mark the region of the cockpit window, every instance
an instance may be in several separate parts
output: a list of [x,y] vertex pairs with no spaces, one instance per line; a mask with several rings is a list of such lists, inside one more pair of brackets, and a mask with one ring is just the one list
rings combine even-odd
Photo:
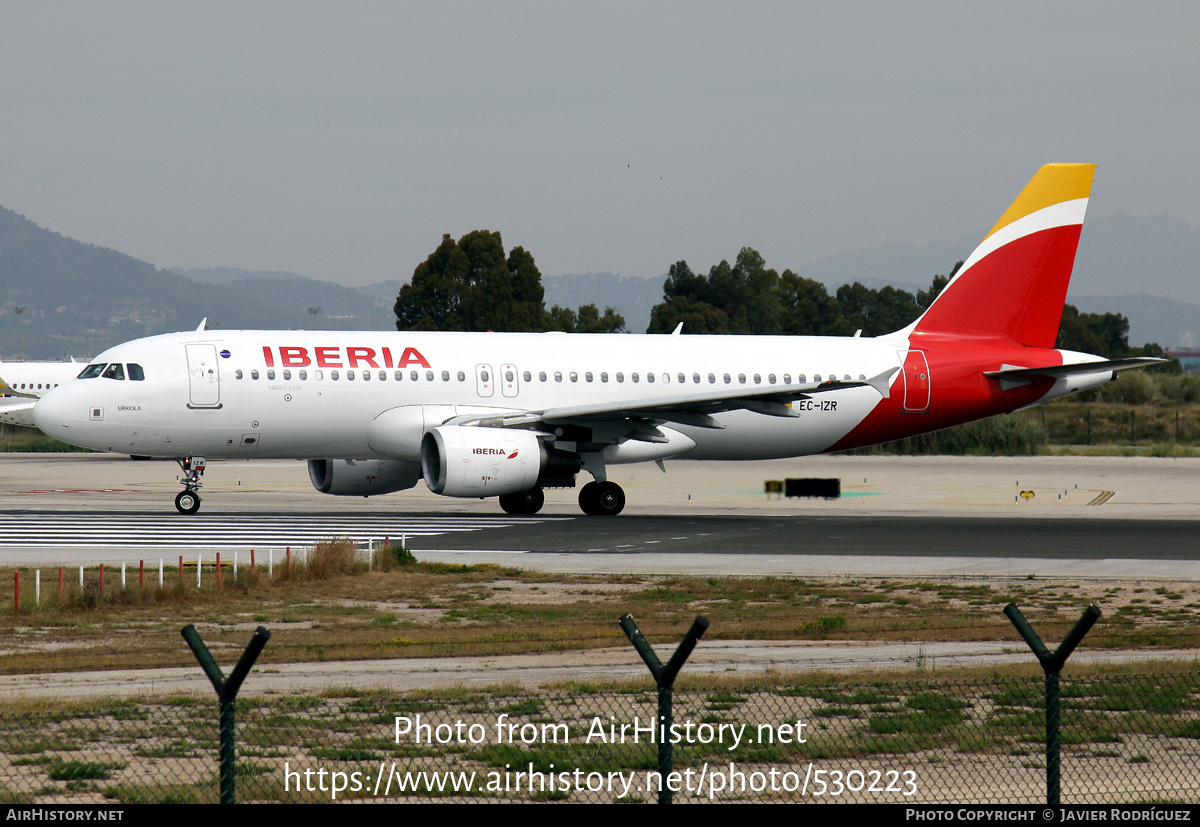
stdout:
[[77,378],[82,379],[86,379],[95,378],[101,375],[105,367],[105,364],[101,363],[99,364],[93,364],[89,365],[79,374]]
[[127,367],[129,379],[132,381],[144,381],[145,377],[144,371],[142,367],[135,363],[129,363]]
[[103,373],[101,377],[117,380],[125,380],[125,374],[123,366],[119,363],[111,363]]

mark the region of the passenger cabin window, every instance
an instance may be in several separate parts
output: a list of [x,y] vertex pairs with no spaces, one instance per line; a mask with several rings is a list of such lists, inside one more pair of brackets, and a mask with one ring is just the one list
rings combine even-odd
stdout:
[[127,365],[128,376],[131,381],[144,381],[145,377],[144,371],[142,367],[134,362]]
[[235,369],[235,378],[239,380],[243,379],[244,375],[242,369]]
[[123,366],[117,362],[109,365],[102,375],[105,378],[117,380],[125,380],[125,374]]

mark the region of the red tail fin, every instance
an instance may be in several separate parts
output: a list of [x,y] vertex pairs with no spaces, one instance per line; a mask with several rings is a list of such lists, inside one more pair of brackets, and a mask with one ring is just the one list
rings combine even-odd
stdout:
[[1053,348],[1056,338],[1095,169],[1095,164],[1051,164],[1041,168],[926,312],[906,333],[935,334],[984,338],[1006,338],[1026,346]]

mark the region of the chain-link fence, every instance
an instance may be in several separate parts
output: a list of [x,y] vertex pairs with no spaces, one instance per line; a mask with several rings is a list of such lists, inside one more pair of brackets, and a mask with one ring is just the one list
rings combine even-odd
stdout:
[[[1045,797],[1043,682],[1039,677],[990,680],[782,686],[730,690],[676,691],[674,725],[665,733],[655,724],[655,691],[452,690],[415,694],[333,691],[317,696],[269,696],[238,701],[238,800],[242,802],[308,802],[356,799],[492,801],[655,801],[660,783],[673,784],[676,802],[717,800],[965,803],[1041,803]],[[99,802],[214,802],[218,800],[217,706],[213,698],[183,696],[158,699],[10,703],[0,714],[0,797],[8,803]],[[1161,674],[1153,676],[1063,680],[1062,802],[1075,804],[1144,801],[1200,802],[1200,675]],[[656,738],[675,739],[674,773],[663,777],[656,768]]]

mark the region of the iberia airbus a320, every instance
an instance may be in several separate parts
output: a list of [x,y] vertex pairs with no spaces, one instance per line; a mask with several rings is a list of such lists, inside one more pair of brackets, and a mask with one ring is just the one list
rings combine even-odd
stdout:
[[581,470],[594,478],[579,490],[579,506],[589,515],[617,515],[626,504],[623,489],[606,478],[607,465],[667,459],[752,460],[830,452],[902,438],[1030,406],[1108,382],[1118,370],[1153,363],[1154,359],[1113,360],[1054,348],[1094,172],[1092,164],[1057,164],[1041,168],[925,313],[905,329],[878,338],[410,332],[196,331],[155,336],[119,345],[102,353],[73,381],[44,395],[34,406],[35,423],[47,434],[70,443],[112,452],[175,458],[186,471],[176,505],[180,512],[195,513],[205,458],[306,458],[315,489],[332,495],[369,496],[413,488],[421,478],[434,493],[455,497],[496,497],[508,513],[535,514],[544,503],[543,487],[571,487]]

